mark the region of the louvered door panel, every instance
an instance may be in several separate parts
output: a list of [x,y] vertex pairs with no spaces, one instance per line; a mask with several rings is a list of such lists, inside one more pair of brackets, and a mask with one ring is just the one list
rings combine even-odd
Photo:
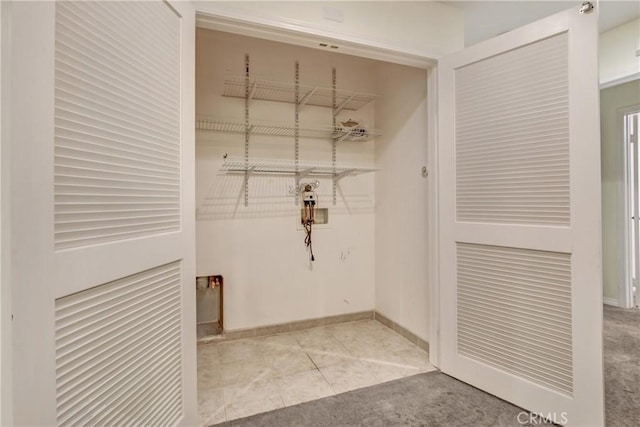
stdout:
[[458,327],[457,344],[459,353],[568,395],[572,395],[573,387],[571,290],[571,262],[569,254],[481,245],[457,243],[457,290],[458,308],[457,315]]
[[456,216],[458,221],[492,223],[568,225],[570,220],[569,143],[569,111],[567,63],[568,37],[565,33],[455,70],[456,158]]
[[178,261],[55,300],[57,424],[62,425],[173,425],[182,417],[181,282],[181,266]]
[[17,121],[11,140],[11,229],[18,238],[11,241],[12,267],[14,322],[12,416],[15,425],[44,426],[160,426],[197,425],[197,400],[196,349],[195,288],[186,284],[195,277],[195,205],[184,201],[194,199],[194,177],[181,171],[194,169],[195,13],[193,2],[151,0],[147,1],[59,1],[13,2],[11,9],[12,110]]
[[159,2],[121,2],[108,4],[101,2],[60,2],[56,4],[55,99],[55,240],[56,250],[180,230],[180,57],[181,41],[179,16],[167,4]]

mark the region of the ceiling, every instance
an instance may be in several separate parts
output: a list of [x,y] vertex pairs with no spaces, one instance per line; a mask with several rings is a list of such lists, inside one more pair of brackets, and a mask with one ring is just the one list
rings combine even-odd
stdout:
[[[497,35],[571,7],[579,7],[583,1],[485,1],[481,0],[471,1],[440,1],[464,11],[465,35],[465,45],[468,46]],[[606,31],[640,17],[640,2],[636,0],[599,0],[600,8],[599,22],[600,32]]]

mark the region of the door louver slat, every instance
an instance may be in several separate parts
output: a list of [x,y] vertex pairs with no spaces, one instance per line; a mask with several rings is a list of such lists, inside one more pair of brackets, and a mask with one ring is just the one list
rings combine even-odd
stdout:
[[[107,4],[99,2],[60,2],[56,3],[54,173],[55,249],[60,250],[180,230],[180,164],[180,54],[181,48],[180,19],[166,3],[158,2],[118,2]],[[122,214],[115,216],[93,206],[115,205]]]
[[[456,220],[463,222],[568,226],[570,221],[569,190],[569,115],[567,58],[568,36],[564,33],[550,38],[455,70],[456,158]],[[546,203],[536,203],[539,199],[548,197],[558,201],[552,208]],[[531,201],[523,206],[522,200]]]
[[181,265],[178,261],[108,283],[68,296],[57,299],[55,304],[56,322],[56,392],[58,425],[173,425],[182,417],[181,280]]
[[[456,246],[457,302],[457,353],[527,379],[570,396],[573,392],[573,360],[571,292],[571,254],[463,243],[458,242]],[[533,284],[544,288],[543,294]]]

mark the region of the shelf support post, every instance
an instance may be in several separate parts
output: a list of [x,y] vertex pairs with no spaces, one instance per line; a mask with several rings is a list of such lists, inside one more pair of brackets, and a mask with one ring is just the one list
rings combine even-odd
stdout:
[[[299,163],[299,121],[300,99],[300,86],[299,67],[299,63],[297,60],[295,64],[295,114],[294,129],[295,173],[295,180],[296,192],[298,189],[300,184]],[[294,200],[295,205],[300,204],[296,193]]]
[[[335,207],[337,200],[337,182],[336,173],[337,141],[334,137],[332,140],[332,167],[333,171],[332,194],[333,204]],[[332,123],[333,129],[336,129],[337,122],[336,121],[337,112],[338,112],[336,87],[337,83],[336,69],[334,66],[332,69]]]
[[244,203],[245,207],[248,206],[249,200],[249,143],[251,128],[249,120],[249,104],[251,92],[250,82],[249,59],[249,55],[245,53],[245,102],[244,115],[245,121],[244,125],[245,129],[244,154],[245,168],[244,191]]

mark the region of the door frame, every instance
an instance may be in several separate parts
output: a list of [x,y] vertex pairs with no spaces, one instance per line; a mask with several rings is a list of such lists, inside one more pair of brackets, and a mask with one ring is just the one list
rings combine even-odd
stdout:
[[233,16],[202,8],[202,3],[196,3],[196,27],[216,30],[246,36],[318,49],[317,41],[320,36],[324,40],[330,40],[340,44],[341,53],[397,64],[410,66],[427,70],[428,139],[428,188],[427,192],[428,214],[427,230],[430,237],[428,243],[427,258],[429,273],[428,293],[429,325],[429,362],[438,368],[440,363],[439,324],[439,283],[438,260],[438,213],[436,204],[438,199],[437,144],[437,58],[419,55],[390,47],[373,40],[344,37],[298,24],[294,26],[285,19],[261,19],[251,16]]
[[2,92],[0,110],[0,241],[0,425],[13,425],[12,408],[13,404],[12,391],[13,386],[12,373],[12,362],[11,293],[10,230],[9,218],[10,210],[9,151],[10,98],[9,93],[10,86],[9,63],[10,42],[9,35],[11,6],[10,2],[1,2],[0,7],[0,70],[0,94]]
[[[630,270],[633,239],[631,239],[630,230],[631,202],[629,168],[630,148],[625,138],[624,123],[624,119],[627,114],[635,112],[640,112],[640,103],[632,106],[623,107],[616,110],[616,139],[622,142],[621,146],[623,159],[622,178],[622,206],[619,206],[621,212],[618,216],[618,221],[622,222],[618,238],[618,244],[623,255],[619,261],[619,276],[624,280],[620,280],[618,284],[618,294],[617,305],[622,308],[633,308],[633,278]],[[640,301],[640,294],[637,299]],[[637,292],[640,288],[638,285]]]

